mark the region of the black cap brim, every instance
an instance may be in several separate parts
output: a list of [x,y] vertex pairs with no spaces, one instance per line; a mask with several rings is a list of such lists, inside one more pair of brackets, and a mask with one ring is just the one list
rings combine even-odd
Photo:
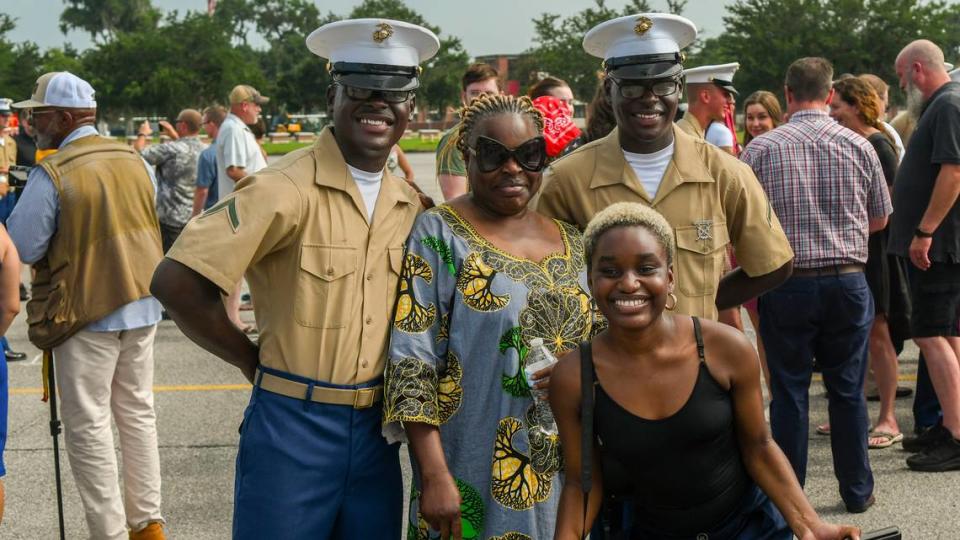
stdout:
[[345,85],[357,88],[373,90],[398,91],[408,91],[413,90],[419,87],[419,82],[418,78],[405,75],[388,75],[359,73],[337,74],[335,80]]
[[636,64],[631,64],[618,67],[607,73],[615,79],[625,79],[629,80],[667,78],[679,75],[683,70],[682,65],[674,62],[657,62],[659,63]]
[[739,93],[732,84],[728,83],[724,84],[717,83],[722,89],[736,96],[739,96]]

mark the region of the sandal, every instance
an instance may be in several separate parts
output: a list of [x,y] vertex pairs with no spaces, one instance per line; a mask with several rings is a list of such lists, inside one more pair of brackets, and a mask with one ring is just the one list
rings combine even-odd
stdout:
[[[868,435],[868,448],[873,449],[884,449],[902,441],[904,437],[903,433],[895,433],[897,434],[881,431],[871,431]],[[881,441],[877,443],[870,442],[869,439],[873,439],[876,438],[881,439]]]

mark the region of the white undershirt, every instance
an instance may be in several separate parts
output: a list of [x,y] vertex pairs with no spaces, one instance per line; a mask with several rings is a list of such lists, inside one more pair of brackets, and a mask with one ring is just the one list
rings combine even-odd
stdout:
[[643,154],[633,153],[622,149],[625,159],[634,171],[641,184],[651,199],[655,197],[665,171],[671,160],[674,152],[674,143],[672,143],[660,151],[648,154]]
[[383,171],[373,172],[369,172],[361,170],[347,164],[348,169],[355,181],[365,204],[368,216],[368,222],[372,222],[373,213],[382,183]]
[[734,142],[733,135],[727,126],[719,122],[713,122],[709,125],[705,135],[705,141],[718,147],[725,148],[734,147]]

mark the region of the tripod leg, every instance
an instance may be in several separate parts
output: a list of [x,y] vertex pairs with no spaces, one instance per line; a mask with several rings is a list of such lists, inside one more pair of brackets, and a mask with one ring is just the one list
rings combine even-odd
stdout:
[[52,439],[55,473],[59,530],[59,536],[60,540],[65,540],[65,534],[63,502],[61,472],[59,450],[59,436],[61,432],[61,423],[58,417],[57,398],[53,359],[51,351],[44,351],[44,363],[46,364],[49,389],[50,417],[50,431]]

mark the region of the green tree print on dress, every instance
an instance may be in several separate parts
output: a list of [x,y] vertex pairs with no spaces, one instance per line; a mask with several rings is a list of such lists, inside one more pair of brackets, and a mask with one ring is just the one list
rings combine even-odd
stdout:
[[[459,479],[454,479],[461,496],[462,501],[460,506],[462,535],[464,540],[477,540],[482,538],[485,511],[482,497],[478,491],[473,487]],[[429,527],[418,510],[415,523],[412,514],[408,529],[407,540],[426,540],[439,537],[431,534]],[[414,488],[411,492],[411,504],[419,499],[420,492]]]
[[433,236],[427,236],[421,240],[423,244],[437,253],[440,257],[451,276],[456,276],[456,267],[455,267],[453,254],[451,248],[440,238]]
[[509,330],[500,338],[499,345],[499,350],[501,354],[505,354],[511,349],[517,350],[518,361],[516,366],[508,364],[507,369],[508,373],[512,371],[512,374],[505,373],[501,375],[501,383],[505,392],[515,397],[521,398],[530,396],[530,389],[528,385],[522,368],[526,357],[529,351],[527,346],[523,341],[521,327],[514,327]]

